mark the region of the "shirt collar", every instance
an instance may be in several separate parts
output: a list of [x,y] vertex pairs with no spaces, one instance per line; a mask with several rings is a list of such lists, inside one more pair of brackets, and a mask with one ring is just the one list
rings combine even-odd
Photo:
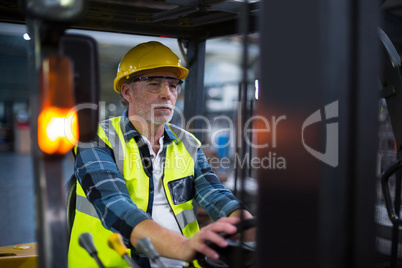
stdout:
[[[141,135],[135,128],[128,118],[128,111],[126,110],[122,115],[121,117],[122,127],[124,135],[125,141],[126,142],[130,141],[131,139]],[[165,124],[164,129],[164,144],[168,144],[172,141],[178,142],[177,138],[168,125],[169,124]]]

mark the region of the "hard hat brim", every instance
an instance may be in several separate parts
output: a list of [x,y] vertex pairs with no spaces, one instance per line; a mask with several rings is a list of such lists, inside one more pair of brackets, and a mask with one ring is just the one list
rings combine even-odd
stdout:
[[136,71],[128,72],[124,73],[118,76],[114,79],[114,89],[117,93],[121,94],[121,86],[123,85],[124,81],[130,78],[131,75],[131,78],[133,74],[143,71],[155,69],[164,68],[169,67],[177,69],[177,78],[183,80],[188,76],[189,72],[187,68],[175,65],[165,65],[163,66],[159,66],[155,68],[145,68],[134,70]]

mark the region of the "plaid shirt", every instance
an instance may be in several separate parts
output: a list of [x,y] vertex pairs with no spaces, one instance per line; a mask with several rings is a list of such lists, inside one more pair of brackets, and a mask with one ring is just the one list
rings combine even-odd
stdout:
[[[74,172],[84,191],[88,200],[93,204],[102,223],[107,228],[114,232],[119,232],[123,237],[126,244],[130,247],[129,238],[132,230],[137,224],[146,219],[150,219],[151,215],[138,208],[129,195],[124,178],[119,172],[115,163],[112,150],[101,141],[93,142],[91,146],[84,146],[78,147],[77,155],[75,161]],[[203,152],[200,148],[197,153],[197,160],[195,164],[194,176],[195,194],[194,198],[208,213],[215,220],[230,215],[232,212],[241,207],[240,203],[232,193],[222,185],[217,177],[209,165]],[[124,127],[124,133],[125,143],[129,142],[137,136],[141,136],[127,118],[127,110],[121,117],[122,122],[128,122]],[[164,146],[177,139],[168,126],[165,125]],[[150,203],[153,199],[153,194],[150,190]]]

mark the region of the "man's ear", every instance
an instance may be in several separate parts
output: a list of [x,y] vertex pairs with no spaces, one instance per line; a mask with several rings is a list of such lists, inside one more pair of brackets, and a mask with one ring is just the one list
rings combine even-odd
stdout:
[[123,84],[121,87],[121,94],[125,100],[129,103],[131,103],[131,99],[132,97],[130,93],[131,90],[128,84]]

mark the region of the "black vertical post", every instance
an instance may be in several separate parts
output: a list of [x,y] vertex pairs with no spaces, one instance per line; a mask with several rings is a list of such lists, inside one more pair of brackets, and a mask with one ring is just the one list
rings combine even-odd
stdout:
[[[186,79],[186,83],[184,93],[184,108],[185,124],[187,127],[187,122],[194,119],[194,116],[204,115],[205,107],[204,73],[205,69],[206,40],[192,40],[188,42],[187,54],[189,65],[189,74]],[[193,134],[202,141],[203,137],[203,134],[201,130],[203,126],[201,120],[194,120],[189,127],[194,130],[196,130]]]
[[[376,165],[378,137],[378,84],[380,72],[380,63],[379,59],[380,51],[378,34],[380,1],[374,0],[357,0],[353,1],[345,1],[350,5],[351,15],[351,57],[352,67],[349,87],[340,94],[340,128],[348,129],[347,140],[340,140],[340,152],[349,152],[340,156],[340,160],[349,162],[349,167],[340,161],[340,168],[344,173],[332,179],[337,179],[345,176],[350,186],[347,205],[349,209],[347,218],[350,236],[349,243],[352,247],[343,249],[349,253],[348,265],[355,267],[374,267],[375,239],[374,209],[376,197]],[[345,111],[349,111],[346,115]]]
[[[259,100],[257,106],[257,115],[264,117],[269,123],[269,128],[263,137],[259,132],[257,144],[267,146],[258,150],[259,159],[271,159],[271,166],[258,168],[257,221],[257,267],[317,267],[317,236],[319,171],[320,167],[319,161],[313,157],[303,148],[301,133],[303,121],[312,113],[322,107],[322,94],[319,83],[319,27],[318,0],[300,1],[292,0],[290,1],[261,1],[260,37],[260,75]],[[309,146],[317,148],[320,140],[318,129],[311,129],[312,137]],[[279,167],[272,165],[273,160],[272,155],[286,164]],[[284,119],[275,124],[280,117]]]
[[58,267],[62,268],[67,267],[68,240],[67,233],[67,218],[63,187],[62,156],[45,156],[40,150],[38,146],[38,136],[37,132],[38,126],[37,120],[40,108],[39,80],[38,79],[42,58],[50,51],[57,51],[57,47],[48,51],[41,45],[43,25],[41,21],[33,19],[27,19],[28,32],[31,38],[28,48],[28,57],[30,85],[30,96],[32,145],[32,154],[35,184],[36,210],[36,238],[38,242],[38,250],[39,260],[38,267],[49,268]]
[[[238,127],[238,139],[240,142],[240,155],[234,159],[238,159],[247,165],[240,165],[240,163],[236,163],[234,164],[240,168],[235,171],[240,173],[236,179],[240,179],[240,191],[238,191],[238,198],[244,205],[246,194],[245,185],[249,167],[249,162],[245,161],[247,157],[248,145],[246,138],[247,137],[246,122],[248,118],[248,66],[249,56],[248,51],[249,47],[248,45],[249,23],[249,5],[247,0],[245,0],[242,4],[239,23],[239,32],[242,36],[242,49],[241,66],[242,74],[240,86],[239,103],[241,111],[239,121]],[[244,267],[245,255],[243,250],[237,249],[236,255],[235,268],[239,268]],[[243,214],[240,214],[240,220],[244,221]],[[243,241],[243,233],[240,233],[240,240]],[[238,186],[237,181],[235,186]]]
[[[395,222],[393,222],[392,230],[392,234],[391,255],[391,259],[390,268],[394,268],[398,267],[398,263],[399,231],[399,224]],[[395,194],[394,203],[395,213],[399,218],[400,213],[401,201],[401,184],[402,174],[400,170],[398,170],[395,174]]]
[[[241,111],[242,103],[242,98],[243,94],[242,87],[242,83],[240,82],[238,86],[238,98],[237,107],[238,111],[236,112],[238,125],[236,126],[235,145],[235,162],[238,158],[241,162],[242,160],[240,156],[241,156],[241,152],[242,132],[242,124],[241,126],[242,118],[241,120],[242,114],[242,109]],[[241,166],[236,163],[234,165],[234,183],[233,194],[238,197],[238,184],[240,172],[238,170]]]
[[36,238],[38,245],[37,249],[38,251],[38,267],[46,267],[46,262],[44,256],[47,254],[45,244],[44,231],[42,227],[44,224],[44,220],[42,216],[44,203],[43,199],[41,195],[42,187],[40,182],[43,178],[43,165],[37,141],[38,139],[37,131],[38,127],[37,120],[39,113],[39,84],[38,75],[40,67],[41,59],[40,32],[40,28],[41,24],[40,21],[32,19],[27,19],[27,30],[31,39],[28,44],[27,52],[28,58],[28,62],[30,93],[30,108],[31,118],[30,122],[32,139],[31,142],[31,155],[32,155],[35,191],[36,233]]
[[[285,161],[286,165],[259,169],[257,267],[374,267],[375,237],[374,212],[376,167],[379,62],[378,41],[379,2],[371,0],[338,0],[313,0],[303,1],[291,0],[287,1],[262,1],[260,25],[261,73],[260,95],[257,113],[268,119],[271,127],[269,135],[258,135],[258,144],[265,143],[270,146],[258,151],[259,158],[267,157],[271,153]],[[275,119],[285,118],[274,126]]]
[[[253,146],[249,146],[248,149],[248,153],[250,157],[250,161],[248,164],[248,173],[247,171],[248,177],[252,177],[253,175],[252,171],[253,171],[251,164],[253,163],[251,163],[253,156]],[[255,102],[252,98],[249,102],[249,108],[248,119],[252,117],[254,112],[254,102]],[[249,137],[248,137],[250,145],[253,144],[253,134],[249,134]],[[249,127],[250,131],[254,127],[251,120]]]

